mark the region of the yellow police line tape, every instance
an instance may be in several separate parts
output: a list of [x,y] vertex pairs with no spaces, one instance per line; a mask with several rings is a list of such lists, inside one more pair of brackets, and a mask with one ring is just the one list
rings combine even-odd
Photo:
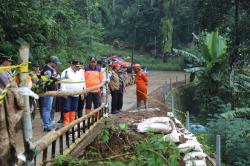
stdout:
[[[95,77],[94,77],[88,80],[82,81],[74,81],[60,80],[54,82],[57,83],[70,84],[77,84],[84,83],[88,83],[92,81],[93,81],[93,80],[98,78],[98,76],[97,76]],[[46,82],[53,82],[55,81],[52,79],[50,79],[45,76],[41,76],[40,79],[41,77],[41,81]],[[38,78],[40,77],[36,74],[32,74],[30,75],[34,78]],[[105,73],[106,72],[101,72],[101,74]],[[134,75],[129,75],[128,73],[128,76],[132,76]]]
[[27,73],[28,71],[28,64],[31,62],[24,62],[26,63],[22,63],[18,65],[6,66],[4,66],[0,67],[0,72],[5,72],[13,69],[17,69],[21,72],[23,73]]
[[[18,65],[6,66],[0,67],[0,72],[5,72],[13,69],[17,69],[18,67],[18,70],[22,73],[26,73],[30,72],[28,70],[28,64],[32,62],[28,62],[26,63],[22,63]],[[72,81],[60,80],[54,82],[58,83],[71,84],[76,84],[90,82],[97,78],[98,77],[95,77],[91,79],[86,81]],[[50,79],[45,76],[41,76],[41,81],[48,82],[52,82],[55,80]],[[30,75],[34,78],[39,78],[37,74],[32,74]],[[126,74],[129,75],[134,76],[134,74]],[[101,74],[105,73],[106,72],[101,72]]]
[[[143,92],[138,90],[135,90],[142,94],[147,96],[148,98],[156,103],[157,103],[165,107],[166,108],[170,107],[168,106],[170,105],[165,104],[157,99],[153,98],[155,97],[150,96]],[[177,109],[174,110],[174,111],[184,115],[184,116],[188,115],[186,113]],[[171,95],[173,94],[176,89],[172,89],[168,94],[166,97],[166,99]]]

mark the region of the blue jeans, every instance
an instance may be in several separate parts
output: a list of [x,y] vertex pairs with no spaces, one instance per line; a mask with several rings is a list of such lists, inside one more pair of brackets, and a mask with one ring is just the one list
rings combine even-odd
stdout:
[[69,96],[64,100],[64,110],[63,108],[64,112],[77,112],[78,108],[78,103],[79,97],[75,97]]
[[52,127],[52,120],[51,116],[53,101],[54,97],[52,96],[45,96],[47,97],[43,97],[42,102],[43,100],[42,105],[42,111],[43,127],[46,128],[51,129]]

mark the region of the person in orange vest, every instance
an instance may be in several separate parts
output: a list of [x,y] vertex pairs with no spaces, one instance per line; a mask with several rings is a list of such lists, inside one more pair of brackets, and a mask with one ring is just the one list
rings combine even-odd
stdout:
[[[90,88],[91,87],[96,86],[102,83],[103,79],[103,75],[101,71],[101,68],[97,66],[97,60],[95,57],[91,57],[90,60],[90,65],[84,68],[85,72],[86,88]],[[93,90],[87,94],[86,99],[85,115],[91,112],[92,103],[94,103],[94,109],[98,108],[99,107],[101,103],[100,88],[96,88],[98,89]]]
[[141,101],[144,101],[145,110],[146,109],[148,108],[147,97],[148,99],[147,95],[148,83],[148,78],[146,74],[141,70],[141,66],[139,64],[135,64],[134,67],[135,75],[136,73],[135,79],[136,89],[137,105],[137,109],[140,110],[141,105]]

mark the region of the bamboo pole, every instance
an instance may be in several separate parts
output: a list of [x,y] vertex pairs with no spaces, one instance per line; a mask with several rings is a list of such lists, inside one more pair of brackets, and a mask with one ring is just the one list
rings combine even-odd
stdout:
[[43,137],[35,144],[35,148],[38,153],[39,151],[39,153],[50,145],[61,136],[71,129],[74,126],[86,120],[93,115],[98,112],[102,109],[103,109],[105,105],[104,104],[90,113],[74,121],[68,125],[56,131],[53,131],[49,133]]
[[85,94],[94,90],[101,87],[106,83],[104,82],[100,84],[99,85],[88,88],[83,90],[77,91],[49,91],[38,95],[41,97],[48,96],[69,96],[78,95]]
[[[34,152],[32,149],[33,146],[32,141],[32,125],[30,113],[30,109],[29,96],[23,96],[25,108],[24,107],[23,122],[23,131],[24,147],[25,149],[24,154],[26,158],[25,166],[29,166],[33,165],[34,157]],[[21,62],[24,63],[28,64],[29,58],[29,45],[27,44],[22,44],[19,50]],[[27,87],[26,82],[28,75],[28,66],[24,66],[24,67],[20,69],[20,87]]]

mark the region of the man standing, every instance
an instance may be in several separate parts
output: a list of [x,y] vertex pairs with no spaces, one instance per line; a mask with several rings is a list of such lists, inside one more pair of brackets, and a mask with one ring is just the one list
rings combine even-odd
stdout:
[[[107,81],[106,76],[106,68],[105,64],[103,64],[101,60],[98,60],[97,62],[97,66],[101,68],[101,72],[103,76],[103,80],[101,80],[105,83]],[[106,96],[107,92],[107,90],[105,84],[101,87],[101,103],[105,102],[105,100],[104,100]]]
[[[83,116],[83,112],[85,101],[85,96],[86,96],[85,94],[81,94],[80,96],[79,94],[78,107],[77,114],[77,118],[81,118]],[[75,66],[80,70],[78,71],[82,74],[84,85],[84,90],[86,87],[85,77],[84,74],[85,72],[82,66],[83,66],[81,62],[79,63],[81,64]]]
[[135,64],[134,67],[135,75],[136,73],[135,80],[136,88],[137,104],[137,109],[140,110],[141,105],[141,101],[144,101],[145,108],[146,110],[148,106],[147,99],[147,93],[148,79],[145,73],[141,70],[141,66],[139,64]]
[[[64,83],[62,82],[61,86],[61,90],[64,91],[75,91],[82,90],[87,87],[86,86],[84,82],[85,81],[84,78],[83,71],[78,69],[79,64],[80,66],[80,62],[75,60],[74,59],[71,63],[70,67],[63,71],[61,75],[61,78],[68,82],[73,82],[71,83]],[[76,113],[78,109],[78,105],[79,95],[74,95],[76,96],[67,96],[64,100],[64,105],[63,109],[64,113],[63,112],[64,122],[64,126],[66,126],[70,123],[74,121],[76,117]]]
[[[85,74],[86,84],[86,88],[90,88],[91,87],[96,86],[102,83],[103,79],[103,75],[101,72],[100,66],[99,68],[97,65],[97,61],[95,57],[91,57],[90,60],[90,65],[85,67]],[[98,108],[100,105],[100,88],[96,88],[98,89],[93,90],[87,94],[86,99],[86,105],[85,114],[87,114],[91,112],[92,103],[94,103],[94,109]]]
[[122,67],[121,70],[119,66],[118,68],[119,84],[119,90],[117,95],[118,101],[117,109],[119,113],[122,109],[123,105],[123,95],[125,91],[125,71]]
[[[15,81],[13,81],[11,82],[11,78],[13,77],[13,72],[12,74],[11,70],[7,70],[9,71],[0,72],[0,88],[3,89],[5,88],[7,84],[11,83],[11,85],[12,88],[17,88],[17,85]],[[11,57],[3,55],[4,54],[1,54],[0,59],[0,67],[2,67],[11,66],[13,61],[11,58]]]
[[111,73],[110,81],[109,86],[111,93],[112,100],[111,101],[111,114],[115,114],[118,113],[119,106],[120,102],[119,100],[120,98],[118,97],[120,89],[120,85],[118,72],[119,68],[119,64],[115,63],[117,64],[113,64],[113,69]]
[[[51,115],[52,111],[52,106],[54,97],[52,96],[44,96],[42,100],[42,115],[44,131],[47,132],[51,131],[53,126],[52,125],[52,119]],[[42,68],[41,73],[41,75],[46,77],[48,79],[52,79],[50,80],[56,79],[57,73],[56,69],[57,65],[62,64],[57,56],[52,56],[46,61],[46,65]],[[51,82],[45,86],[47,91],[52,91],[56,90],[56,86],[54,81]]]

